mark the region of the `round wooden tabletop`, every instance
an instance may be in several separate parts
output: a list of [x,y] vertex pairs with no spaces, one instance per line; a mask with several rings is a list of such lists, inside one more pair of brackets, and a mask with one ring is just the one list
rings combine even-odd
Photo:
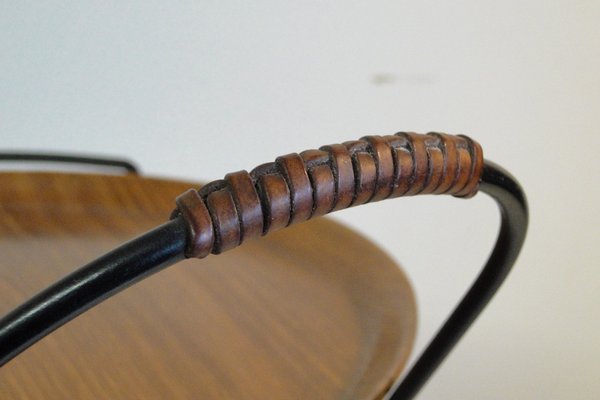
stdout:
[[[397,265],[385,253],[360,235],[327,219],[320,218],[247,243],[223,255],[185,261],[156,274],[109,299],[49,335],[0,369],[0,398],[21,399],[109,398],[132,399],[225,399],[319,399],[380,398],[402,371],[412,346],[416,323],[415,301],[407,279]],[[123,242],[165,221],[174,207],[174,197],[195,184],[128,176],[16,172],[0,174],[0,315],[8,311],[63,276]]]

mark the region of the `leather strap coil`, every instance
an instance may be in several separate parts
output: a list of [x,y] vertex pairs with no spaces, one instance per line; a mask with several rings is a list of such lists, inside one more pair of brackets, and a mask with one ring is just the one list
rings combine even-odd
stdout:
[[388,198],[421,194],[449,194],[459,197],[471,197],[477,193],[483,169],[483,154],[480,145],[466,136],[456,136],[439,133],[418,134],[401,132],[394,135],[382,136],[367,136],[357,140],[278,157],[276,161],[258,166],[249,173],[245,171],[230,173],[222,180],[214,181],[197,190],[191,189],[176,198],[177,209],[172,217],[180,215],[186,220],[189,235],[186,256],[202,258],[211,253],[217,254],[240,245],[244,241],[329,212]]

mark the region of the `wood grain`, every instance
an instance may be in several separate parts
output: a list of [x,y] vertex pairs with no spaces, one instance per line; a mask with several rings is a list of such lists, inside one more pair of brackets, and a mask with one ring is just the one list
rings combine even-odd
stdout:
[[[326,219],[319,219],[272,234],[267,238],[247,241],[243,246],[218,256],[187,260],[153,276],[110,299],[67,324],[0,369],[0,399],[122,398],[141,399],[224,399],[316,399],[379,398],[399,374],[409,355],[415,332],[415,303],[409,284],[397,265],[375,246],[352,231]],[[174,207],[173,198],[194,184],[127,176],[35,173],[4,173],[0,177],[0,313],[4,313],[59,278],[124,241],[166,220]]]

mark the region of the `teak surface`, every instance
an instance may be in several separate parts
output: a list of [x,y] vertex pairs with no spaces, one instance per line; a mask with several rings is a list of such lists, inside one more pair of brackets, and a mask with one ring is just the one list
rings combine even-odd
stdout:
[[[190,259],[169,268],[120,293],[62,327],[0,369],[0,399],[88,399],[111,398],[152,399],[243,398],[304,399],[379,398],[399,374],[408,358],[415,332],[416,318],[414,297],[404,274],[386,254],[358,234],[322,217],[247,243],[225,254],[200,260]],[[0,314],[4,314],[57,279],[121,243],[167,220],[174,206],[174,198],[194,184],[127,176],[39,173],[0,173]]]

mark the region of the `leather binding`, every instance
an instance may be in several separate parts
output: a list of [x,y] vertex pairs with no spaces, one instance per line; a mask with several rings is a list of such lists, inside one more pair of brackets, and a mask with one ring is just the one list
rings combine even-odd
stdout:
[[477,194],[483,171],[483,154],[480,144],[465,136],[436,133],[420,134],[400,132],[394,135],[380,136],[365,136],[359,140],[336,144],[279,157],[273,162],[258,166],[250,172],[242,171],[227,174],[224,179],[211,182],[198,190],[190,189],[176,198],[177,208],[172,217],[181,215],[186,222],[188,235],[186,256],[202,258],[211,253],[217,254],[240,245],[246,240],[337,210],[384,199],[422,194],[446,194],[467,198]]

